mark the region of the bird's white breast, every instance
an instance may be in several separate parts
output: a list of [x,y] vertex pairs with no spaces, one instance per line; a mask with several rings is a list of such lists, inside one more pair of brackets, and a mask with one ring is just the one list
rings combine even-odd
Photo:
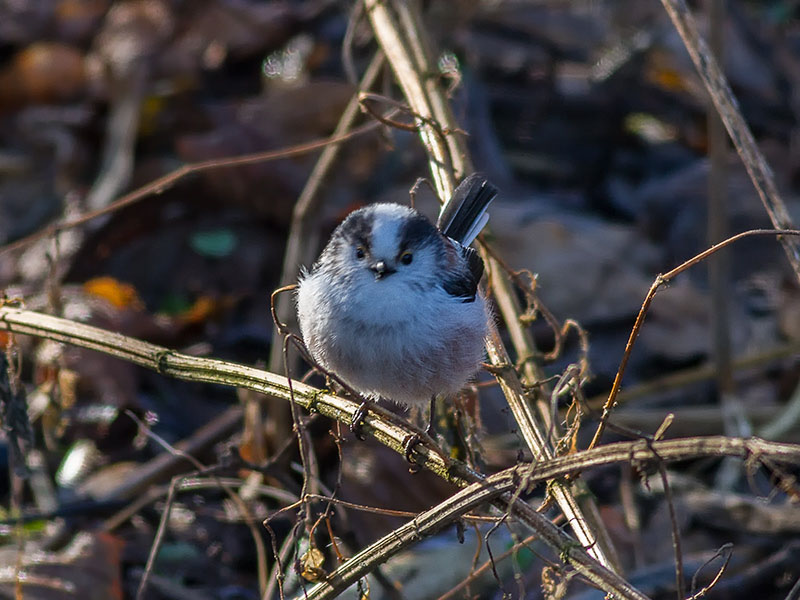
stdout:
[[302,278],[297,293],[298,318],[303,338],[315,360],[360,392],[373,398],[383,397],[405,404],[422,404],[438,393],[449,394],[458,391],[477,370],[482,359],[488,320],[486,304],[479,294],[473,302],[464,302],[449,295],[442,287],[419,281],[410,281],[393,276],[381,281],[360,281],[351,285],[346,281],[337,281],[335,294],[328,274],[316,272]]

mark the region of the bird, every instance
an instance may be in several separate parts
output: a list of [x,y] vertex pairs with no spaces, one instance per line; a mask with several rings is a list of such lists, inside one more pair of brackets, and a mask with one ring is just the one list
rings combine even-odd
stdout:
[[491,314],[478,285],[485,268],[478,252],[470,246],[488,220],[487,208],[499,191],[483,174],[475,173],[463,179],[443,207],[435,224],[412,207],[395,203],[375,203],[351,212],[338,226],[310,270],[302,269],[294,297],[302,339],[312,360],[370,401],[386,399],[404,406],[418,406],[430,402],[431,414],[427,432],[431,434],[435,398],[456,394],[481,367]]

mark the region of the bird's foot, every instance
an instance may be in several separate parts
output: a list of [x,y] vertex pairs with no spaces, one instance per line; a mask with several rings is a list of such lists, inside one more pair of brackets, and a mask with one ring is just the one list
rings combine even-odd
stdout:
[[370,403],[364,400],[359,406],[354,414],[350,424],[350,430],[359,440],[364,441],[365,439],[361,431],[364,420],[369,411]]
[[425,432],[430,439],[435,440],[435,430],[434,426],[435,412],[435,402],[436,396],[431,397],[429,409],[428,422],[426,427]]
[[499,376],[503,375],[509,372],[515,370],[515,366],[511,363],[497,364],[498,365],[482,362],[481,367],[492,375]]
[[409,471],[415,473],[419,471],[421,467],[413,460],[412,453],[416,444],[421,444],[423,440],[418,433],[413,433],[405,436],[403,443],[403,450],[406,461],[410,464]]

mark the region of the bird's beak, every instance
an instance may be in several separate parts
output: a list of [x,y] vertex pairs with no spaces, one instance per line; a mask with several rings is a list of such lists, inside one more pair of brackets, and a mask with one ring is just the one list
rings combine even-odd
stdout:
[[375,274],[375,278],[379,280],[391,274],[396,272],[396,270],[388,266],[385,261],[381,260],[371,265],[370,268]]

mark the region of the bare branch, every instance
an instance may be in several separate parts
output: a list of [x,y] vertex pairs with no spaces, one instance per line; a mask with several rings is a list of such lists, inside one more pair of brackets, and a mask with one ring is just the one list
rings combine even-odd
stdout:
[[[506,510],[513,491],[518,487],[519,467],[514,467],[486,478],[481,482],[470,485],[433,508],[420,514],[408,523],[396,529],[361,551],[330,574],[326,580],[299,597],[309,600],[332,599],[362,577],[403,549],[439,531],[446,525],[484,503],[491,502]],[[620,576],[602,567],[574,540],[546,518],[524,503],[514,502],[513,514],[524,515],[525,519],[544,540],[554,547],[560,548],[561,557],[572,565],[588,579],[603,589],[612,591],[617,598],[643,599],[647,598],[631,586]]]

